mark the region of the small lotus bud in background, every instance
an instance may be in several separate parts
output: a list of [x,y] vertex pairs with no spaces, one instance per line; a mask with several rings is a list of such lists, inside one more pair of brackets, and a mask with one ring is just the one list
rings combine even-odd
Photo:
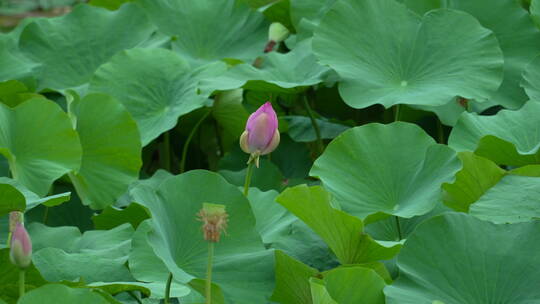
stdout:
[[202,228],[205,240],[211,242],[219,242],[220,238],[221,232],[225,232],[226,228],[227,228],[228,216],[225,209],[225,205],[207,203],[203,203],[203,207],[198,214],[199,218],[203,222],[203,226]]
[[265,102],[256,112],[252,113],[248,119],[245,130],[240,137],[240,145],[243,151],[251,155],[249,162],[254,160],[258,168],[258,160],[260,155],[266,155],[276,149],[280,141],[280,136],[278,128],[278,121],[277,116],[270,102]]
[[10,244],[10,261],[15,265],[22,269],[26,268],[30,265],[31,261],[32,249],[32,244],[29,236],[27,232],[22,223],[18,222],[12,234]]
[[285,40],[288,36],[290,32],[289,31],[285,26],[278,22],[275,22],[270,25],[269,30],[269,37],[268,42],[265,48],[264,52],[267,53],[272,51],[276,45],[280,43]]
[[22,223],[23,221],[23,213],[18,211],[13,211],[9,213],[9,232],[12,233],[15,229],[18,223]]

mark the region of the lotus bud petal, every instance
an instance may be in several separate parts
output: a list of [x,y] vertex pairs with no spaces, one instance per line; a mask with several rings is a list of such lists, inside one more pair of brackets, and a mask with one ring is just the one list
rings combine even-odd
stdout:
[[290,32],[289,31],[285,26],[278,22],[275,22],[270,25],[269,30],[269,41],[274,41],[275,43],[279,43],[283,41],[288,37]]
[[221,232],[225,232],[226,228],[227,228],[228,216],[225,209],[225,205],[205,203],[203,203],[203,207],[198,214],[199,220],[203,222],[203,226],[202,228],[205,241],[214,242],[219,242],[221,234]]
[[280,23],[279,22],[275,22],[270,25],[269,30],[269,39],[267,44],[264,50],[265,53],[271,52],[277,44],[278,44],[287,38],[289,34],[290,33],[288,29]]
[[259,156],[271,153],[278,146],[280,138],[278,128],[278,121],[277,116],[270,102],[267,102],[260,107],[257,111],[251,114],[247,122],[245,131],[241,136],[240,141],[240,145],[243,151],[251,154],[252,158],[255,159]]
[[10,244],[10,261],[15,265],[22,269],[26,268],[30,265],[31,261],[32,251],[32,244],[29,236],[27,232],[22,223],[17,223],[17,224],[12,234]]

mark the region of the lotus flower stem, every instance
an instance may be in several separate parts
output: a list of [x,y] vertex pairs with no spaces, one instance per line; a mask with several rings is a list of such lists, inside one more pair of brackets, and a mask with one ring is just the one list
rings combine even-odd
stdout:
[[248,167],[247,169],[245,181],[244,186],[244,190],[243,194],[247,197],[249,192],[249,188],[253,171],[253,165],[255,161],[255,160],[248,162]]
[[19,300],[24,295],[25,291],[25,269],[20,269],[19,272]]
[[324,151],[324,147],[319,126],[316,120],[313,112],[309,104],[309,102],[307,96],[304,99],[304,106],[309,116],[316,135],[316,140],[319,154],[320,154]]
[[209,115],[212,111],[209,111],[203,115],[196,123],[194,127],[193,127],[184,144],[182,152],[182,156],[180,166],[180,173],[186,172],[185,171],[185,167],[188,149],[191,141],[197,131],[199,127],[202,123]]
[[214,242],[208,242],[208,255],[207,270],[206,277],[205,292],[206,304],[211,304],[211,298],[212,272],[212,268],[214,252]]
[[170,302],[170,289],[173,277],[173,274],[171,273],[170,272],[166,283],[164,299],[164,304],[169,304]]

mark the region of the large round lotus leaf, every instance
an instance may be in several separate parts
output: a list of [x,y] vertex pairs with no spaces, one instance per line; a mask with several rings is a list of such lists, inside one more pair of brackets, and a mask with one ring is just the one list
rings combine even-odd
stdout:
[[499,104],[509,108],[517,109],[528,99],[519,84],[521,80],[521,74],[526,66],[538,53],[538,46],[540,42],[540,32],[531,20],[531,16],[520,6],[519,1],[507,0],[494,1],[490,0],[447,0],[443,1],[437,0],[405,0],[406,5],[420,14],[442,7],[463,11],[472,15],[485,27],[493,31],[499,43],[504,55],[504,80],[496,93],[490,99],[491,103]]
[[[134,233],[132,241],[132,249],[129,255],[129,268],[134,278],[139,281],[148,282],[152,293],[152,298],[164,298],[165,290],[165,286],[169,276],[169,272],[166,266],[154,252],[148,240],[148,234],[152,229],[150,221],[144,221]],[[188,287],[174,279],[171,286],[170,297],[181,297],[187,295],[190,291]]]
[[529,63],[523,73],[523,79],[521,84],[524,89],[531,100],[540,101],[540,57],[538,57]]
[[207,100],[206,96],[198,95],[197,90],[198,76],[190,68],[186,61],[172,51],[161,49],[133,49],[120,53],[98,69],[90,84],[89,91],[106,93],[114,97],[122,103],[131,114],[137,123],[141,134],[143,145],[147,144],[162,133],[174,127],[177,123],[179,117],[195,109],[202,107]]
[[164,0],[160,1],[150,0],[137,0],[136,2],[147,12],[150,18],[163,33],[174,36],[173,49],[199,63],[229,58],[239,59],[250,62],[263,52],[267,39],[268,26],[262,14],[249,8],[246,4],[232,0]]
[[91,94],[73,104],[72,111],[76,118],[76,129],[79,135],[83,151],[82,161],[80,170],[70,173],[70,177],[83,203],[95,209],[102,209],[115,202],[117,198],[125,192],[131,182],[137,180],[142,163],[141,158],[141,149],[140,136],[136,123],[131,116],[119,102],[107,95],[99,94]]
[[110,302],[97,292],[84,288],[71,288],[65,285],[59,284],[49,284],[33,290],[24,295],[17,303],[20,304],[71,304],[75,303],[82,304],[110,304]]
[[323,19],[315,32],[313,40],[313,50],[322,63],[330,65],[343,79],[339,86],[340,93],[346,103],[355,108],[362,108],[375,104],[381,104],[387,107],[398,104],[430,105],[434,106],[446,104],[452,97],[459,96],[484,102],[496,91],[502,81],[502,54],[495,36],[488,30],[484,28],[471,16],[462,12],[444,9],[431,11],[421,18],[409,11],[402,5],[393,0],[367,0],[363,1],[345,0],[336,3]]
[[397,122],[388,125],[370,124],[347,130],[330,143],[323,154],[315,163],[310,174],[320,178],[325,188],[329,190],[345,211],[361,218],[380,212],[408,218],[414,216],[424,214],[432,210],[441,198],[441,184],[453,181],[455,173],[461,168],[461,164],[453,150],[446,146],[438,144],[418,126],[409,123]]
[[58,281],[65,280],[72,281],[81,278],[86,282],[113,282],[132,281],[133,279],[126,266],[128,255],[131,249],[131,238],[133,234],[133,229],[128,223],[110,230],[103,230],[87,231],[82,236],[76,227],[48,227],[38,223],[32,223],[28,228],[33,244],[33,263],[47,281]]
[[227,232],[215,246],[213,282],[220,286],[226,298],[232,303],[264,303],[271,293],[273,278],[273,252],[265,249],[255,227],[255,219],[251,211],[249,203],[236,186],[229,184],[217,174],[208,171],[196,170],[166,179],[156,188],[141,184],[131,191],[135,201],[148,207],[152,214],[152,225],[153,231],[148,234],[148,240],[154,251],[176,278],[185,281],[190,277],[205,279],[206,274],[208,243],[203,239],[202,224],[197,217],[197,213],[202,209],[203,203],[224,204],[229,217]]
[[57,179],[69,172],[79,168],[81,159],[81,147],[77,133],[72,128],[70,120],[56,103],[40,98],[35,98],[24,102],[14,108],[10,108],[0,102],[0,151],[8,160],[13,178],[40,196],[45,195],[49,190],[50,185]]
[[472,216],[463,214],[445,214],[431,219],[419,225],[416,230],[407,240],[398,257],[400,276],[393,284],[385,288],[388,304],[416,304],[420,303],[469,304],[502,303],[512,304],[537,303],[540,298],[540,257],[538,253],[540,249],[540,222],[536,222],[505,225],[498,225],[482,221]]
[[243,86],[244,89],[259,91],[271,91],[289,93],[301,92],[307,89],[307,87],[318,84],[325,81],[332,72],[328,67],[324,67],[318,64],[316,59],[312,52],[309,43],[302,43],[289,53],[284,54],[276,52],[271,52],[262,58],[262,64],[260,68],[256,68],[250,63],[246,63],[234,66],[222,76],[215,79],[210,79],[210,82],[216,81],[216,89],[224,90],[235,89]]
[[62,89],[80,86],[88,82],[96,69],[118,51],[135,46],[149,36],[154,30],[142,11],[134,5],[127,4],[117,11],[112,12],[102,8],[85,5],[76,6],[70,14],[52,19],[46,18],[38,19],[27,25],[21,34],[19,45],[22,52],[28,57],[39,64],[32,72],[39,81],[39,88]]
[[455,127],[452,131],[449,138],[449,146],[458,151],[475,151],[475,154],[488,158],[499,164],[519,166],[530,164],[540,163],[540,116],[540,102],[533,101],[529,101],[518,111],[502,110],[494,116],[481,116],[471,113],[463,113],[460,119]]
[[495,223],[513,223],[529,221],[540,218],[540,177],[535,177],[511,175],[503,177],[500,182],[488,190],[480,199],[470,206],[469,213],[481,219],[491,221]]

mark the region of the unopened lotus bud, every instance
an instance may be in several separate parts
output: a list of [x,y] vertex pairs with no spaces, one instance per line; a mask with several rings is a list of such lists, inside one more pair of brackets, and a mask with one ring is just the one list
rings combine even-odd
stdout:
[[270,102],[265,102],[256,112],[252,113],[248,119],[245,130],[240,137],[240,145],[243,151],[251,155],[250,160],[255,160],[258,167],[258,157],[261,155],[266,155],[276,149],[280,141],[280,136],[278,128],[278,121],[277,116]]
[[203,203],[203,207],[198,214],[199,220],[203,222],[203,226],[202,228],[205,240],[211,242],[219,242],[221,233],[226,231],[228,219],[228,215],[226,212],[224,205],[207,203]]
[[13,211],[9,213],[9,232],[12,233],[15,229],[18,223],[23,223],[23,213],[18,211]]
[[15,228],[12,234],[10,244],[10,260],[13,264],[22,269],[26,268],[30,265],[31,261],[32,249],[32,244],[29,236],[27,232],[22,223],[17,223]]
[[265,53],[270,52],[273,50],[276,45],[285,40],[288,36],[290,32],[289,31],[285,26],[278,22],[275,22],[270,25],[269,30],[269,39],[264,51]]

